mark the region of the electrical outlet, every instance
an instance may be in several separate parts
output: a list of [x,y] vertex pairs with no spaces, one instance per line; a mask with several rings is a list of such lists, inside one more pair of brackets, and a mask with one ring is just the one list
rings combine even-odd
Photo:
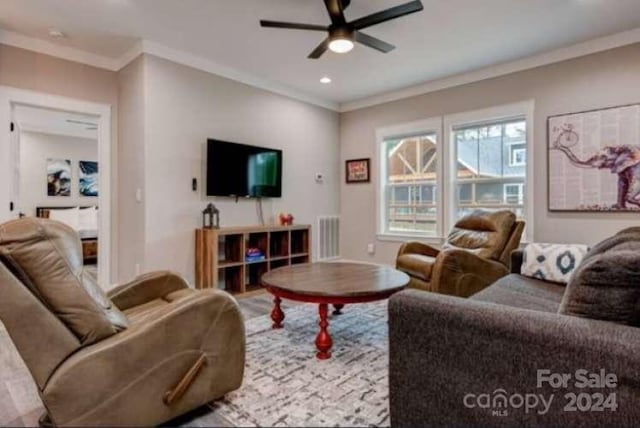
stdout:
[[375,244],[371,243],[370,242],[367,246],[367,250],[368,254],[374,254],[375,252]]

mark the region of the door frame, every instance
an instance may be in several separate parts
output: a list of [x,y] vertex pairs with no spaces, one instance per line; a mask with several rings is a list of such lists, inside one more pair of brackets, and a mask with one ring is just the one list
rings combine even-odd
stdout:
[[[0,140],[0,145],[8,145],[9,149],[8,153],[12,152],[12,138],[9,124],[12,120],[12,105],[24,105],[93,115],[98,117],[98,146],[99,178],[100,186],[98,200],[99,205],[98,258],[99,282],[103,288],[109,288],[112,283],[111,279],[112,261],[111,253],[112,247],[112,195],[111,180],[112,158],[111,120],[112,110],[111,104],[101,104],[55,95],[5,86],[0,86]],[[7,203],[11,201],[0,201],[0,203]]]

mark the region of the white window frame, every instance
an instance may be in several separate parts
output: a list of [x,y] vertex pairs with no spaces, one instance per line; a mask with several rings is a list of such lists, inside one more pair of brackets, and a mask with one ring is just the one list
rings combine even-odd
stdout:
[[[521,145],[521,143],[509,143],[509,166],[512,167],[525,166],[527,161],[526,145],[525,143],[525,148],[521,148],[515,149],[512,147],[516,145]],[[523,162],[517,162],[515,157],[516,153],[520,153],[522,152],[526,153],[525,154],[525,161]]]
[[453,136],[455,127],[467,126],[495,121],[500,121],[518,117],[523,117],[526,122],[526,138],[525,142],[526,156],[526,162],[525,187],[526,191],[524,206],[526,226],[522,241],[527,242],[531,241],[534,235],[534,220],[533,216],[534,206],[533,196],[534,192],[534,158],[533,154],[534,128],[534,110],[535,104],[534,99],[520,102],[444,116],[443,120],[444,136],[444,147],[448,149],[446,155],[448,168],[446,169],[442,187],[446,195],[455,195],[443,201],[445,219],[444,224],[445,230],[450,230],[456,220],[456,201],[455,194],[456,172],[455,163],[456,153]]
[[507,188],[511,186],[514,186],[518,188],[518,199],[522,198],[522,204],[524,204],[525,197],[524,190],[525,184],[523,183],[504,183],[503,186],[503,201],[506,205],[508,203],[507,198]]
[[444,163],[446,159],[443,150],[442,125],[442,117],[434,117],[429,119],[411,122],[377,129],[374,167],[377,172],[376,213],[377,240],[402,241],[409,239],[421,239],[427,241],[439,242],[443,232],[443,225],[445,220],[441,202],[436,214],[436,233],[422,233],[418,232],[404,233],[391,232],[386,230],[387,218],[387,213],[385,201],[385,186],[387,177],[383,172],[387,170],[387,160],[384,154],[384,142],[389,139],[427,134],[436,134],[437,178],[436,193],[438,201],[443,201],[443,191]]

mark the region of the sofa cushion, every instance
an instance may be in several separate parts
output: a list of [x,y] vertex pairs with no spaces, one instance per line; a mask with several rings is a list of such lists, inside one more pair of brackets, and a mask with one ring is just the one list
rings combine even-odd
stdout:
[[503,250],[511,234],[516,218],[513,212],[505,210],[493,212],[477,210],[457,221],[443,246],[443,249],[463,249],[472,252],[480,257],[496,260],[500,259]]
[[511,274],[500,279],[490,286],[470,297],[470,299],[499,304],[525,309],[553,313],[557,312],[565,290],[564,286],[557,284],[527,277],[517,274]]
[[640,228],[626,229],[596,245],[587,255],[572,277],[567,287],[559,312],[563,314],[615,322],[629,325],[640,326]]
[[434,257],[418,254],[413,254],[404,254],[399,256],[396,261],[396,265],[398,269],[412,276],[423,280],[429,282],[431,278],[432,269],[436,259]]
[[556,283],[567,284],[571,276],[587,254],[588,246],[577,244],[557,244],[531,243],[526,246],[523,251],[523,261],[521,269],[522,275]]
[[91,344],[110,336],[127,327],[128,323],[127,319],[107,297],[92,276],[84,274],[81,243],[77,233],[68,226],[60,222],[46,219],[25,218],[0,224],[0,257],[7,267],[77,336],[83,345]]

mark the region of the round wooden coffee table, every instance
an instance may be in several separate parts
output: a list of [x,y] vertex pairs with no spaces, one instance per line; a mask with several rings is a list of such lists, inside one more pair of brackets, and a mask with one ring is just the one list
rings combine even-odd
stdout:
[[271,313],[274,329],[281,328],[285,315],[280,305],[282,299],[319,304],[320,330],[315,341],[318,351],[316,355],[318,359],[328,359],[331,355],[332,339],[328,330],[328,304],[334,305],[334,315],[339,315],[345,304],[363,303],[386,299],[407,286],[409,278],[406,274],[387,266],[359,263],[320,262],[281,267],[264,274],[261,279],[262,285],[274,296],[274,307]]

